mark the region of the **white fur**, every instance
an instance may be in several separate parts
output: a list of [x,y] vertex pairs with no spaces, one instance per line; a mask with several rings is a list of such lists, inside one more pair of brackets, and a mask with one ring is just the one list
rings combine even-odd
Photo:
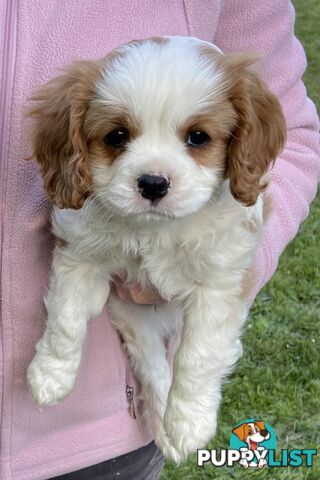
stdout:
[[[220,103],[224,98],[224,79],[220,71],[213,75],[212,70],[197,53],[195,41],[171,40],[159,55],[155,55],[156,45],[145,43],[138,47],[123,47],[125,54],[97,86],[97,101],[106,106],[117,103],[129,109],[142,124],[143,134],[131,143],[126,152],[109,167],[94,162],[92,166],[95,193],[80,210],[53,210],[53,232],[68,243],[66,247],[56,249],[47,298],[48,322],[44,337],[37,343],[37,353],[28,370],[28,379],[33,397],[39,405],[48,405],[60,400],[71,392],[79,365],[87,321],[99,314],[107,300],[111,275],[126,270],[129,281],[155,286],[163,298],[172,303],[156,307],[126,304],[111,294],[108,301],[113,323],[125,339],[132,365],[142,385],[145,408],[150,417],[156,441],[167,457],[180,462],[191,452],[204,446],[215,433],[222,380],[229,374],[241,353],[240,333],[247,314],[248,305],[240,297],[244,272],[250,267],[259,236],[246,227],[251,220],[258,228],[262,223],[262,196],[253,207],[243,207],[230,195],[228,181],[222,181],[221,174],[216,168],[202,166],[194,161],[175,132],[180,124],[213,97]],[[171,191],[155,206],[151,206],[149,200],[142,198],[136,186],[136,178],[145,173],[161,173],[171,178]],[[181,333],[181,342],[174,359],[172,379],[162,338]]]

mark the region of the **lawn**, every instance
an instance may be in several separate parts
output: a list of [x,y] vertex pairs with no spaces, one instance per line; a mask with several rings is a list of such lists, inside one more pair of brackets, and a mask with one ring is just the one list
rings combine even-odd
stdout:
[[[217,433],[209,448],[227,448],[232,427],[245,418],[256,416],[268,422],[276,432],[279,449],[292,448],[320,448],[320,345],[319,338],[320,316],[320,240],[320,195],[312,205],[309,217],[300,228],[299,235],[287,248],[280,260],[278,269],[273,278],[257,297],[253,307],[243,336],[244,354],[230,380],[225,386]],[[238,468],[215,468],[209,465],[202,469],[197,468],[195,456],[191,456],[187,462],[179,467],[167,462],[160,480],[217,479],[221,480],[253,478],[279,480],[290,479],[320,480],[320,459],[316,458],[313,468],[272,468],[255,471]],[[297,13],[296,33],[304,45],[308,58],[308,68],[305,79],[309,94],[320,110],[320,4],[319,0],[294,0]]]

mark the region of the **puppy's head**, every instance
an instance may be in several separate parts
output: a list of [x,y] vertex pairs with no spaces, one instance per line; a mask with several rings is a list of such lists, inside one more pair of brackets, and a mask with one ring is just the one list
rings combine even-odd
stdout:
[[252,68],[253,59],[245,55],[224,55],[210,44],[188,37],[165,37],[132,42],[117,49],[99,62],[81,62],[73,64],[59,77],[49,82],[33,97],[36,102],[30,113],[35,119],[33,148],[43,176],[45,189],[50,200],[61,208],[80,208],[88,196],[95,196],[101,203],[123,215],[132,215],[145,218],[181,217],[197,211],[218,193],[223,180],[228,178],[233,196],[244,205],[253,205],[264,187],[261,178],[282,148],[285,137],[285,124],[279,103]]
[[244,423],[234,429],[233,428],[233,433],[242,441],[243,441],[249,445],[251,449],[256,449],[259,443],[269,439],[271,435],[265,427],[264,422],[259,420],[259,421]]

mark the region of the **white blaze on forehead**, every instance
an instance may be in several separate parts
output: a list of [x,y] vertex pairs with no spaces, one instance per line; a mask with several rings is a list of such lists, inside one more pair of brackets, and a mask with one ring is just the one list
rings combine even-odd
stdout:
[[203,46],[207,46],[214,50],[218,53],[223,54],[223,52],[215,45],[214,44],[204,40],[201,40],[195,37],[189,36],[164,36],[164,38],[170,39],[176,43],[181,45],[185,45],[190,48],[190,45]]
[[255,433],[255,429],[256,431],[254,423],[248,423],[248,424],[251,428],[253,433]]
[[117,51],[121,54],[113,58],[111,66],[106,67],[103,78],[97,85],[99,101],[107,105],[119,105],[130,111],[144,127],[156,122],[173,128],[183,123],[188,116],[196,114],[205,109],[209,101],[216,97],[218,102],[219,95],[223,91],[224,75],[222,71],[215,71],[212,60],[200,54],[200,48],[206,46],[219,54],[215,46],[190,37],[167,37],[164,42],[144,41],[121,46]]

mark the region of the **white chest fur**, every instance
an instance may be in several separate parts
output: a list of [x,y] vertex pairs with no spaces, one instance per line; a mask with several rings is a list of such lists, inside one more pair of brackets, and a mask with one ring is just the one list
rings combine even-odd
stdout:
[[55,210],[53,217],[53,232],[68,243],[70,252],[75,258],[96,262],[102,266],[108,275],[126,271],[129,281],[139,282],[142,286],[150,281],[166,299],[170,300],[187,295],[187,291],[195,284],[203,284],[215,288],[229,287],[227,278],[231,272],[240,289],[240,280],[244,270],[249,266],[255,246],[258,240],[262,217],[262,198],[252,207],[244,207],[234,200],[225,185],[218,200],[206,205],[201,211],[182,219],[165,219],[161,218],[157,221],[141,223],[114,216],[103,207],[94,203],[87,204],[80,210]]

